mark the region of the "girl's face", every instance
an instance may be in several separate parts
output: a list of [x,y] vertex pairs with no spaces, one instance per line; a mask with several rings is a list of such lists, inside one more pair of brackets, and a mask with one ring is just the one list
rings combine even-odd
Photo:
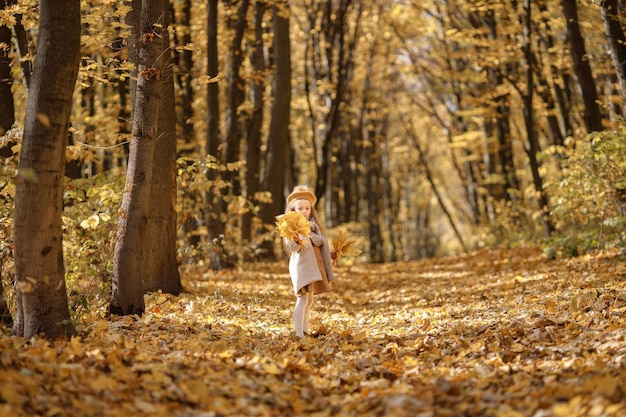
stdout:
[[311,203],[309,200],[305,199],[299,199],[294,202],[293,209],[295,211],[302,214],[304,217],[308,219],[310,217],[312,209]]

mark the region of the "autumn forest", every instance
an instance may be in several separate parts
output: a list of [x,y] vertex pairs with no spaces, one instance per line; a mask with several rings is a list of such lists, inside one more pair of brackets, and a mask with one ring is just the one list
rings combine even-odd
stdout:
[[[626,415],[624,375],[624,234],[626,202],[626,3],[621,0],[384,0],[0,0],[0,382],[0,411],[14,415],[282,416],[287,415],[466,415],[523,416]],[[290,321],[295,299],[289,288],[288,258],[276,227],[288,194],[298,184],[307,184],[317,197],[316,207],[333,246],[346,235],[355,246],[336,260],[332,293],[316,297],[312,335],[294,338]]]

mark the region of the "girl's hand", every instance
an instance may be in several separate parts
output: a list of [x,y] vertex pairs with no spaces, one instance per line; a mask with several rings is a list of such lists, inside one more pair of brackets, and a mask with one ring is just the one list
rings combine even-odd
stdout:
[[318,227],[316,223],[314,222],[310,222],[310,228],[312,232],[316,232],[317,234],[318,230]]
[[306,251],[306,247],[303,240],[300,236],[296,236],[298,237],[294,237],[293,240],[298,246],[297,250],[298,252],[302,252]]

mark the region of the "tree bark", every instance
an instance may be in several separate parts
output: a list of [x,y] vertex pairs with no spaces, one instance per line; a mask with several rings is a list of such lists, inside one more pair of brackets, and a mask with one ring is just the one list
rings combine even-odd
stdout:
[[[234,28],[235,32],[230,49],[231,54],[230,73],[228,88],[228,100],[229,106],[227,136],[225,146],[225,164],[235,163],[239,161],[241,157],[241,145],[243,120],[240,108],[245,99],[244,93],[245,83],[241,74],[241,69],[244,57],[244,53],[242,46],[245,31],[247,30],[247,13],[249,6],[249,0],[242,0],[237,2],[238,6],[237,17]],[[227,169],[224,172],[224,179],[231,184],[231,193],[236,196],[240,194],[241,188],[238,172]],[[228,209],[224,205],[224,210]]]
[[[177,62],[179,70],[176,75],[176,79],[178,83],[180,91],[180,113],[179,124],[182,128],[182,135],[185,143],[188,147],[192,146],[194,133],[193,122],[193,100],[194,98],[192,70],[193,72],[193,54],[191,50],[187,48],[183,48],[181,52],[173,50]],[[180,22],[177,22],[177,27],[181,28],[183,32],[181,42],[184,47],[192,42],[191,31],[191,0],[184,0],[182,3],[181,18]],[[185,149],[186,153],[192,152],[192,149]]]
[[[252,94],[252,113],[248,129],[246,152],[246,197],[249,204],[255,204],[256,193],[260,191],[261,149],[261,138],[263,122],[265,79],[265,65],[263,33],[263,19],[268,5],[263,1],[257,1],[255,11],[255,35],[251,60],[254,71]],[[253,238],[252,221],[254,214],[251,210],[245,213],[242,219],[242,241],[249,241]]]
[[159,111],[158,132],[155,148],[153,179],[150,188],[150,197],[145,245],[145,254],[147,263],[144,286],[144,292],[157,291],[177,295],[182,291],[182,286],[176,258],[176,194],[177,190],[176,175],[176,110],[173,69],[170,63],[172,57],[167,26],[163,31],[163,47],[160,66],[163,72],[161,79],[162,97]]
[[[624,29],[620,21],[620,12],[617,0],[605,0],[600,2],[602,17],[614,67],[619,84],[622,99],[626,102],[626,37],[624,33]],[[626,118],[626,106],[622,106],[622,116]]]
[[[11,30],[6,26],[0,26],[0,45],[6,45],[0,48],[0,137],[4,135],[13,125],[15,121],[15,112],[13,95],[11,89],[13,82],[10,65],[11,65],[10,51],[11,39]],[[8,157],[13,154],[12,149],[9,146],[0,148],[0,156],[4,157]],[[5,2],[0,0],[0,10],[5,6]]]
[[602,120],[602,115],[598,101],[598,96],[590,64],[588,60],[583,37],[580,28],[577,9],[576,0],[562,0],[561,4],[566,20],[567,34],[570,45],[570,52],[574,65],[574,71],[578,79],[578,83],[582,93],[582,98],[585,106],[584,117],[584,121],[588,132],[603,131]]
[[[567,74],[561,70],[555,62],[559,59],[549,59],[549,69],[543,77],[548,77],[553,80],[551,84],[553,92],[548,91],[544,94],[554,95],[554,98],[551,99],[553,103],[548,105],[555,110],[549,112],[551,120],[557,119],[557,122],[551,121],[550,122],[553,133],[553,143],[556,145],[564,145],[564,138],[573,134],[571,115],[571,104],[570,100],[566,98],[568,86],[570,85]],[[554,31],[551,25],[547,6],[545,2],[538,2],[539,12],[541,18],[541,22],[545,28],[538,34],[545,44],[545,53],[549,55],[560,54],[555,47],[555,40]],[[562,123],[562,129],[559,127]]]
[[150,191],[153,175],[153,167],[158,129],[158,122],[161,97],[161,77],[163,73],[160,57],[163,50],[163,37],[165,9],[163,0],[142,0],[139,46],[137,85],[134,106],[130,152],[126,177],[126,183],[120,213],[114,257],[114,273],[110,313],[124,315],[136,314],[141,315],[145,309],[143,286],[146,262],[144,249],[148,215]]
[[[288,2],[283,1],[273,7],[275,72],[274,79],[274,101],[272,106],[268,140],[268,148],[266,154],[266,167],[263,188],[271,193],[272,199],[271,203],[262,205],[261,218],[266,225],[273,225],[275,216],[284,211],[284,199],[286,175],[289,163],[289,133],[291,98],[291,60],[289,26],[289,14],[285,12],[288,7]],[[272,245],[266,245],[267,254],[270,258],[275,257]]]
[[13,320],[9,309],[4,296],[4,290],[2,280],[2,258],[0,258],[0,323],[10,328],[13,324]]
[[524,104],[523,114],[528,144],[527,153],[532,174],[534,187],[538,197],[538,203],[542,218],[544,231],[547,237],[555,230],[554,225],[550,218],[549,201],[543,185],[543,180],[539,171],[540,166],[538,159],[540,148],[539,142],[535,128],[534,119],[535,119],[533,106],[534,84],[533,54],[531,48],[531,35],[532,31],[531,8],[530,0],[524,0],[523,31],[523,40],[522,49],[526,62],[526,91],[522,93],[522,97]]
[[[28,58],[31,51],[29,51],[29,39],[26,31],[22,23],[22,15],[18,13],[15,17],[16,21],[12,29],[15,40],[15,44],[20,57],[20,65],[23,73],[24,85],[29,88],[32,74],[32,61]],[[0,8],[15,5],[17,4],[17,0],[0,0]]]
[[[326,196],[327,211],[330,211],[331,200],[329,179],[331,166],[329,164],[334,155],[334,143],[339,140],[338,136],[341,110],[348,87],[352,57],[355,47],[360,8],[354,30],[354,36],[350,39],[347,33],[349,27],[345,24],[346,16],[350,7],[352,0],[340,0],[333,9],[335,2],[329,1],[325,11],[323,27],[325,31],[323,39],[326,43],[318,47],[318,52],[326,54],[325,58],[319,57],[320,61],[329,63],[327,67],[323,69],[328,77],[327,81],[333,86],[332,93],[328,91],[325,99],[331,103],[324,120],[325,129],[321,134],[321,154],[322,158],[317,165],[317,174],[315,192],[317,196]],[[335,74],[335,79],[332,79],[332,74]]]
[[[367,148],[364,153],[365,157],[364,165],[367,186],[366,190],[366,194],[368,221],[368,249],[369,261],[373,263],[381,263],[385,261],[384,254],[384,242],[382,232],[383,201],[383,193],[382,184],[384,176],[382,174],[381,150],[379,146],[375,145]],[[366,129],[367,133],[366,138],[373,144],[378,144],[376,124],[379,122],[374,116],[369,121]]]
[[[7,26],[0,26],[0,45],[4,45],[0,50],[0,138],[13,126],[15,119],[15,104],[12,91],[13,77],[11,73],[11,57],[10,57],[12,38],[12,30]],[[4,158],[8,158],[14,155],[12,148],[17,143],[13,141],[8,141],[2,146],[0,146],[0,157]],[[4,0],[0,0],[0,9],[4,9],[9,3]]]
[[[221,251],[224,235],[224,224],[220,218],[221,204],[221,192],[216,183],[219,176],[217,169],[210,167],[207,171],[208,188],[205,198],[205,220],[207,228],[207,236],[212,247],[209,254],[211,266],[215,269],[221,269],[222,265]],[[219,83],[208,83],[207,88],[207,124],[206,143],[205,147],[207,156],[217,161],[221,161],[220,118],[219,95]],[[218,43],[217,39],[218,5],[218,0],[208,0],[207,5],[207,75],[211,78],[218,76]]]
[[61,216],[63,205],[65,154],[73,93],[77,77],[80,58],[80,2],[76,0],[41,0],[37,55],[28,98],[16,190],[14,228],[14,248],[17,312],[12,334],[28,338],[42,334],[51,339],[63,336],[69,337],[75,333],[68,310],[63,257]]
[[434,176],[418,139],[414,132],[417,130],[413,127],[410,135],[413,143],[419,155],[419,163],[424,169],[424,173],[431,188],[437,200],[439,206],[443,212],[451,227],[464,252],[468,250],[462,235],[459,230],[454,219],[443,198],[435,181]]

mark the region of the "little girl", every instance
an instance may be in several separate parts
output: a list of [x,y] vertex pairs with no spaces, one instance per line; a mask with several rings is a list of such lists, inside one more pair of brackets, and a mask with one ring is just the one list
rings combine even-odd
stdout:
[[284,238],[285,249],[290,253],[289,270],[293,286],[297,299],[293,314],[296,337],[303,337],[309,332],[309,317],[315,295],[330,291],[329,282],[334,279],[331,256],[328,241],[314,206],[317,200],[316,196],[305,186],[295,186],[292,192],[287,198],[287,207],[285,213],[292,211],[300,212],[310,223],[311,232],[309,237],[300,236],[292,240]]

